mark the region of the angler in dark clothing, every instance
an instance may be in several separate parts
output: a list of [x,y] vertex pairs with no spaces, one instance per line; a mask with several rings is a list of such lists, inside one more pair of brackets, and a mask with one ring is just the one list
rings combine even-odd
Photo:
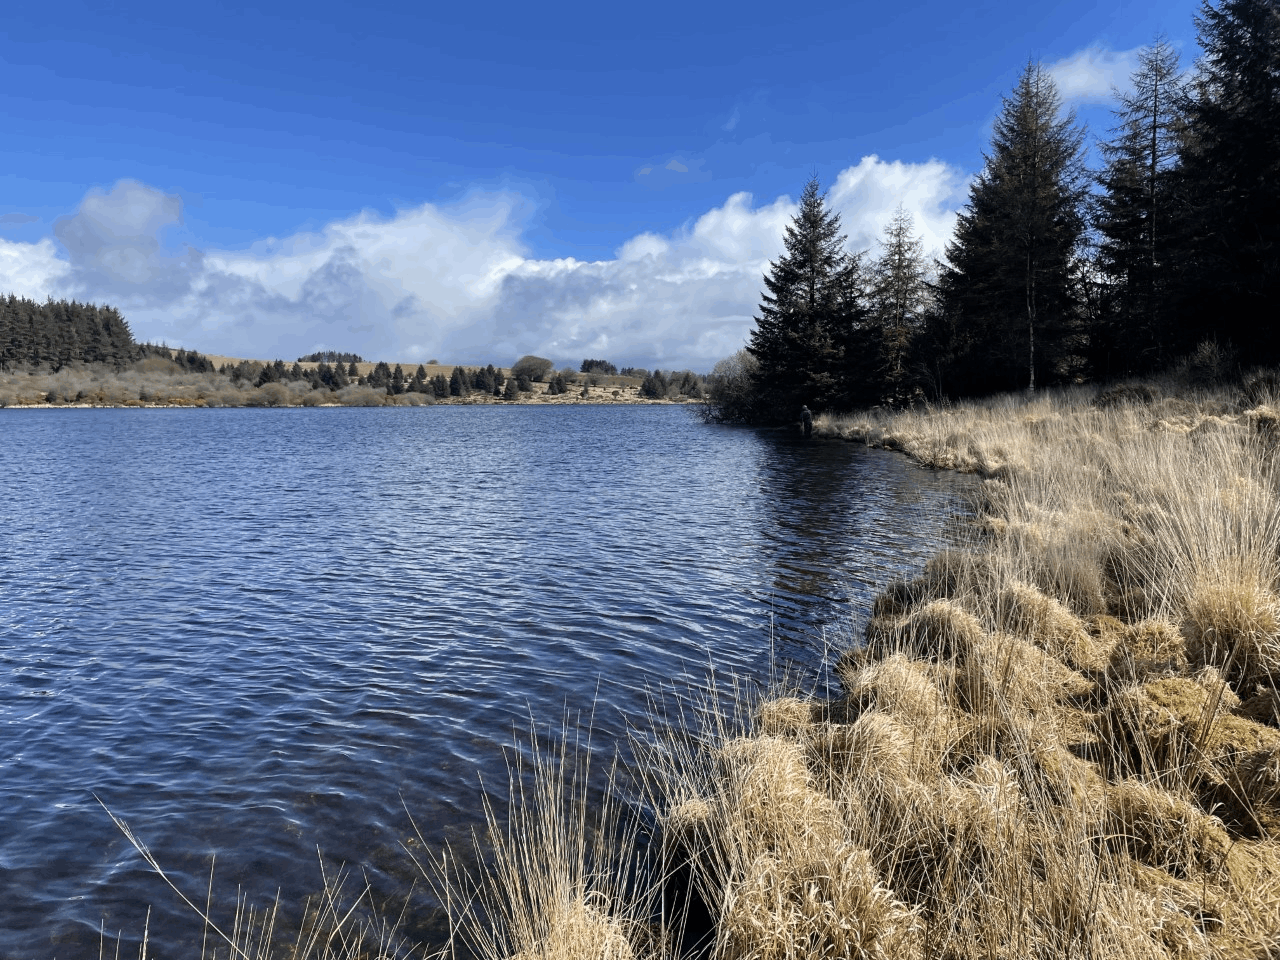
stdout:
[[813,423],[813,416],[807,405],[803,405],[801,412],[801,421],[804,438],[807,439],[811,438]]

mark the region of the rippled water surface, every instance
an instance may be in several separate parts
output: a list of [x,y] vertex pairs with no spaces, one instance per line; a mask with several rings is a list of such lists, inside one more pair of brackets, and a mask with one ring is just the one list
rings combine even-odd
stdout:
[[[703,425],[675,407],[443,407],[378,409],[0,411],[5,460],[0,482],[0,957],[97,957],[100,927],[124,934],[120,956],[136,956],[149,904],[152,953],[162,957],[199,955],[200,927],[121,836],[94,795],[138,832],[179,883],[202,901],[214,855],[218,896],[233,900],[237,884],[258,903],[281,891],[285,914],[320,885],[321,864],[363,867],[379,895],[403,895],[413,875],[402,846],[417,824],[429,846],[465,836],[478,823],[482,784],[506,786],[504,751],[516,729],[594,710],[597,744],[618,740],[654,685],[702,679],[709,666],[766,677],[773,652],[818,671],[826,644],[846,637],[878,587],[934,552],[963,480],[919,469],[902,457],[843,444],[805,444],[783,435]],[[407,930],[426,942],[439,935],[438,916],[424,897]]]

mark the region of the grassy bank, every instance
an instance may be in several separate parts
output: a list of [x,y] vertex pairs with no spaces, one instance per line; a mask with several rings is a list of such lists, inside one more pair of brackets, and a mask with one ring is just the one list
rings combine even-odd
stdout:
[[[531,848],[495,881],[494,903],[538,904],[536,910],[458,919],[489,955],[556,958],[671,956],[683,953],[677,923],[654,930],[654,901],[690,905],[717,958],[1265,957],[1280,943],[1280,698],[1274,681],[1280,668],[1280,479],[1275,461],[1280,405],[1265,378],[1248,391],[1224,389],[1164,397],[1150,386],[1107,393],[1079,390],[930,410],[819,420],[817,433],[896,448],[925,463],[984,475],[973,545],[937,555],[918,579],[893,585],[876,601],[863,646],[846,654],[838,667],[844,693],[833,702],[778,695],[732,719],[686,725],[687,737],[649,750],[644,778],[659,819],[663,869],[640,892],[623,895],[616,849],[596,863],[577,845],[571,858],[538,856],[545,827],[522,838]],[[573,812],[548,790],[544,807]]]

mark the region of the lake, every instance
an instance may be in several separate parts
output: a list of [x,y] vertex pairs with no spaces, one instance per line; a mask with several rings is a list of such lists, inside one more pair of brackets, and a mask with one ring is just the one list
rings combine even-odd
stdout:
[[[94,796],[130,825],[192,898],[202,901],[216,855],[215,900],[233,903],[238,885],[258,905],[281,893],[283,931],[327,869],[363,869],[379,897],[403,896],[414,876],[403,846],[418,825],[429,847],[464,839],[481,823],[482,782],[501,795],[514,732],[594,714],[594,745],[612,750],[657,687],[698,688],[712,669],[766,680],[780,662],[820,681],[833,648],[850,641],[880,587],[919,566],[937,549],[970,481],[917,467],[902,456],[843,443],[804,443],[791,434],[704,425],[681,406],[440,406],[418,409],[0,410],[6,464],[0,482],[0,953],[15,960],[98,956],[100,924],[135,958],[150,908],[151,952],[158,957],[199,956],[201,927],[124,839]],[[440,937],[440,916],[422,891],[406,932],[427,943]]]

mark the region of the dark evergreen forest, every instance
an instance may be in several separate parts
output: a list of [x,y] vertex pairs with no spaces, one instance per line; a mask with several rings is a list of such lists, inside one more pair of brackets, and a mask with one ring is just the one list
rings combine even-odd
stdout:
[[852,252],[816,178],[807,184],[780,258],[769,267],[754,329],[744,350],[717,365],[711,377],[711,418],[760,422],[794,420],[803,403],[821,412],[1147,375],[1196,350],[1213,352],[1238,366],[1280,364],[1280,2],[1276,0],[1206,0],[1196,21],[1202,56],[1185,71],[1172,47],[1159,36],[1142,55],[1129,92],[1120,96],[1111,128],[1096,140],[1100,164],[1086,167],[1088,134],[1063,104],[1048,70],[1030,62],[1000,106],[988,152],[941,260],[927,262],[909,214],[900,208],[875,251]]
[[0,370],[9,370],[13,365],[49,366],[56,370],[70,363],[106,363],[121,366],[146,356],[146,348],[135,342],[128,324],[114,307],[50,300],[42,304],[10,295],[0,299]]

